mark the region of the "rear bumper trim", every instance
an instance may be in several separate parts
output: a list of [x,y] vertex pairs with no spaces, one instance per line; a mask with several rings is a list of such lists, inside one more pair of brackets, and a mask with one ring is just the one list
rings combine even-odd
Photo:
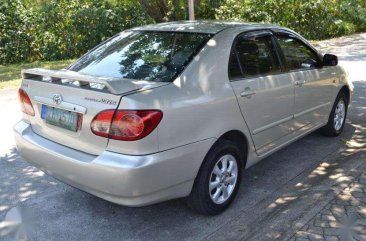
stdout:
[[214,138],[208,139],[173,149],[149,155],[137,156],[126,155],[107,151],[102,152],[99,156],[89,154],[58,144],[42,137],[34,133],[30,125],[23,121],[19,121],[14,127],[17,148],[19,152],[26,160],[39,168],[48,174],[70,185],[112,202],[128,206],[142,206],[170,199],[182,197],[189,195],[196,175],[204,157],[215,140]]

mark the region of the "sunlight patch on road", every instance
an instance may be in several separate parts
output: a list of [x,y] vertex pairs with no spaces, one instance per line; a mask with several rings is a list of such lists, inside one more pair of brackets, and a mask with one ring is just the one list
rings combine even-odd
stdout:
[[286,197],[282,197],[278,198],[275,202],[270,204],[268,207],[268,208],[272,208],[270,209],[277,207],[278,205],[282,205],[295,200],[299,197],[295,196],[288,196]]
[[313,178],[320,175],[326,175],[327,173],[326,169],[330,167],[330,164],[325,162],[322,163],[314,170],[310,173],[309,178]]

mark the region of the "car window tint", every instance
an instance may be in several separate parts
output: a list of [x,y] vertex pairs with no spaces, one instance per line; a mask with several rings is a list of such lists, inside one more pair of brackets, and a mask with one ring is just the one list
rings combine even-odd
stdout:
[[277,38],[280,45],[286,61],[289,70],[294,70],[312,68],[316,67],[318,58],[316,54],[304,44],[298,40],[290,37],[280,36],[277,37]]
[[211,34],[172,32],[146,31],[129,31],[131,32],[121,34],[102,44],[88,53],[71,66],[69,70],[78,71],[82,73],[97,76],[104,76],[131,79],[164,82],[172,81],[176,76],[180,74],[194,56],[212,36]]
[[254,38],[249,39],[242,35],[237,41],[235,47],[236,53],[243,71],[243,77],[251,77],[261,75],[265,75],[272,74],[276,72],[280,71],[280,65],[277,57],[275,53],[273,43],[270,36],[258,38],[254,39]]

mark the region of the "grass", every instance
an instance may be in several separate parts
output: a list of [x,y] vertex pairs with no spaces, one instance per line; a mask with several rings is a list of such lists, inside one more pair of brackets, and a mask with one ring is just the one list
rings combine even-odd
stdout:
[[0,65],[0,89],[3,89],[19,87],[21,82],[21,71],[22,69],[33,68],[40,68],[57,69],[61,69],[65,67],[74,61],[75,60],[61,60],[59,61],[40,61],[29,63],[20,64],[4,65]]

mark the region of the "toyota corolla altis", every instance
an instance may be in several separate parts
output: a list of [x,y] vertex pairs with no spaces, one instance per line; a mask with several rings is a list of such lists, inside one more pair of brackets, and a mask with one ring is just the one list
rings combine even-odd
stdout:
[[18,152],[28,161],[59,180],[109,201],[128,206],[141,206],[176,198],[186,197],[187,203],[192,209],[205,214],[216,214],[227,208],[237,194],[243,170],[290,143],[311,132],[318,129],[327,136],[337,136],[342,132],[353,87],[347,80],[347,74],[338,64],[337,56],[329,54],[322,55],[300,35],[289,29],[272,25],[201,21],[184,21],[144,26],[125,31],[100,44],[65,69],[61,70],[29,69],[22,72],[23,79],[19,93],[24,118],[14,126]]

